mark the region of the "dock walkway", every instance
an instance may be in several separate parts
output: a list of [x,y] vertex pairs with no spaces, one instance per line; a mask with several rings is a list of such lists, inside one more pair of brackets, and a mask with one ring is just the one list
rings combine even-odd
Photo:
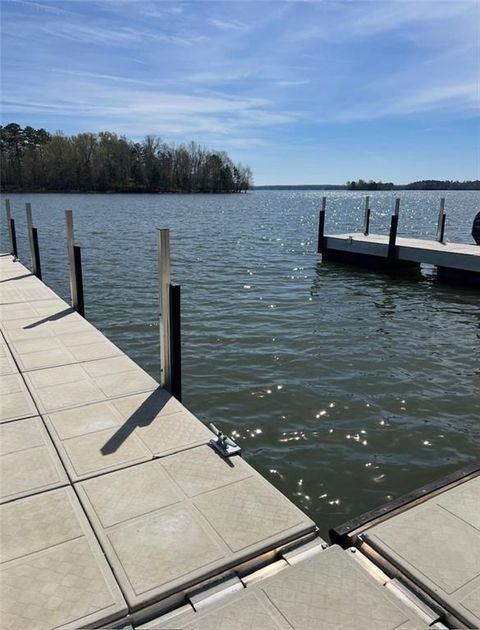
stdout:
[[407,595],[360,550],[330,546],[319,537],[315,524],[237,455],[223,459],[209,444],[214,435],[190,412],[104,336],[9,254],[0,256],[0,376],[2,399],[0,410],[0,537],[0,627],[10,630],[96,628],[194,628],[228,629],[399,628],[428,627],[445,628],[443,608],[430,607],[407,591]]
[[207,445],[214,436],[201,422],[129,358],[10,255],[0,256],[2,357],[1,452],[2,590],[1,604],[2,628],[97,626],[158,603],[173,595],[183,601],[189,588],[255,558],[261,563],[279,547],[316,531],[315,524],[239,457],[224,459]]
[[[480,273],[480,246],[472,244],[456,243],[441,243],[437,241],[402,237],[397,237],[395,242],[396,248],[396,260],[417,264],[428,264],[443,268],[448,268],[471,272]],[[389,236],[385,235],[356,233],[348,233],[344,234],[325,235],[325,251],[327,256],[336,252],[340,252],[352,255],[362,256],[370,256],[385,260],[388,256]]]

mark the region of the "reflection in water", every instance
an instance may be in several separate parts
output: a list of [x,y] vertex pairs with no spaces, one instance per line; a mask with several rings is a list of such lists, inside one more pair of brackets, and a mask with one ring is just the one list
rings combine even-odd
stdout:
[[[326,262],[320,263],[316,251],[318,210],[322,192],[259,192],[243,195],[11,195],[21,260],[30,261],[22,208],[30,200],[39,232],[44,280],[61,296],[68,297],[68,265],[64,235],[64,209],[73,207],[77,237],[83,248],[86,316],[143,367],[158,378],[158,314],[155,227],[170,227],[174,282],[182,283],[184,401],[197,415],[231,433],[250,462],[318,522],[324,536],[330,527],[470,462],[479,452],[480,389],[479,385],[480,297],[477,292],[440,285],[428,268],[392,276]],[[410,191],[401,194],[400,232],[431,237],[435,234],[439,194]],[[363,219],[363,197],[356,192],[328,192],[326,231],[341,232],[359,230]],[[467,240],[479,198],[478,193],[447,192],[447,239]],[[396,192],[371,193],[372,231],[387,231]]]

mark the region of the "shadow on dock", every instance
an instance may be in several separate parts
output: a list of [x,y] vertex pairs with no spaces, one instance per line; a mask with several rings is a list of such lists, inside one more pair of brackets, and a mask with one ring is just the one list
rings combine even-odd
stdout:
[[137,427],[144,427],[150,425],[172,397],[170,394],[160,387],[159,387],[151,393],[126,421],[110,438],[100,449],[102,454],[106,455],[114,453],[128,438],[133,433]]
[[24,330],[34,328],[39,326],[50,321],[56,321],[76,311],[70,307],[66,309],[37,321],[24,327]]
[[0,282],[1,283],[9,282],[15,280],[19,280],[30,277],[34,277],[32,273],[27,273],[29,274],[24,274],[17,276],[16,276],[2,280]]

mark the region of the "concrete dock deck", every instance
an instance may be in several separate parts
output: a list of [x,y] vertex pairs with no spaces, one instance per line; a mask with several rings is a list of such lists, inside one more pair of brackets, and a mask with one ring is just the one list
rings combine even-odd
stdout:
[[[456,586],[467,599],[466,608],[475,612],[451,616],[470,622],[475,619],[477,602],[476,550],[467,562],[450,550],[446,567],[427,564],[416,567],[427,575],[423,581],[418,577],[414,591],[404,587],[361,548],[345,549],[329,545],[319,537],[315,524],[238,455],[224,459],[208,444],[214,436],[200,420],[9,254],[0,256],[0,390],[2,394],[0,423],[0,627],[10,630],[96,628],[199,628],[216,630],[286,628],[302,630],[321,628],[444,628],[451,609],[466,603],[452,594]],[[480,529],[476,509],[479,488],[478,481],[464,493],[458,488],[442,496],[442,507],[468,528],[467,543],[477,545]],[[398,555],[405,555],[402,526],[390,533],[374,529],[369,534],[372,547],[398,538]],[[446,595],[433,598],[430,580],[437,584],[440,574]],[[453,532],[449,522],[438,529],[438,544],[446,544],[442,536]],[[453,585],[445,576],[450,564],[457,573]],[[434,522],[426,518],[425,525],[434,528]],[[452,542],[452,549],[465,549]]]
[[[428,264],[438,267],[443,267],[465,271],[480,273],[480,247],[474,244],[454,243],[442,243],[432,240],[401,237],[397,237],[395,242],[396,246],[396,260],[417,264]],[[389,236],[385,235],[356,233],[325,235],[324,253],[327,257],[335,252],[341,252],[346,254],[370,256],[384,259],[388,256]]]

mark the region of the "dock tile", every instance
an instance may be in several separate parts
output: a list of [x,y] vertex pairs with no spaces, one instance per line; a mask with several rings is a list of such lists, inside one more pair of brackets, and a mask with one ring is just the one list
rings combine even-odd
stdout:
[[0,569],[0,626],[12,630],[36,629],[47,630],[53,628],[73,630],[80,627],[95,627],[124,617],[127,610],[124,600],[92,531],[71,488],[64,488],[16,501],[0,508],[2,515],[2,563]]
[[94,330],[84,330],[83,325],[81,331],[68,334],[63,333],[55,336],[55,328],[48,327],[48,335],[20,340],[12,341],[11,345],[13,353],[22,371],[37,370],[43,368],[54,367],[122,355],[122,351],[114,345],[99,332]]
[[[437,587],[447,594],[451,594],[480,575],[480,535],[472,528],[448,512],[434,505],[428,505],[419,510],[409,510],[393,519],[371,529],[368,534],[368,538],[374,540],[376,545],[395,555],[401,566],[410,566],[420,575],[435,583]],[[456,544],[450,544],[455,538]]]
[[474,590],[467,595],[467,596],[460,600],[460,605],[465,609],[470,612],[474,619],[480,619],[480,586],[477,586]]
[[41,412],[47,413],[53,411],[75,407],[99,401],[104,399],[103,393],[88,377],[79,365],[67,366],[67,368],[75,367],[77,376],[78,377],[68,380],[70,372],[66,372],[64,367],[48,368],[25,373],[24,375],[30,390]]
[[70,306],[60,298],[56,296],[53,298],[30,303],[12,304],[7,304],[2,306],[1,315],[2,322],[17,319],[32,318],[32,321],[38,321],[38,319],[48,316],[54,313],[57,313]]
[[241,458],[231,458],[229,466],[225,467],[225,461],[220,457],[212,457],[210,447],[191,449],[162,459],[162,465],[172,478],[180,487],[187,496],[191,497],[252,476],[252,470]]
[[171,414],[162,413],[156,416],[154,421],[145,426],[141,425],[138,429],[138,434],[144,443],[148,446],[155,456],[164,456],[185,449],[207,443],[212,439],[213,435],[203,423],[184,408],[182,410]]
[[34,416],[38,413],[33,400],[28,391],[20,374],[8,374],[0,376],[0,423],[3,423],[28,417]]
[[[40,410],[45,413],[66,409],[104,400],[118,396],[150,391],[158,387],[157,383],[140,368],[124,355],[118,357],[98,360],[26,372],[25,377]],[[118,359],[120,363],[111,363]]]
[[67,335],[73,336],[94,330],[91,324],[77,313],[69,306],[61,301],[52,312],[48,314],[2,320],[2,328],[6,338],[14,352],[15,344],[21,341]]
[[65,348],[61,344],[55,337],[43,337],[19,342],[11,344],[21,370],[26,371],[63,365],[77,362],[73,355]]
[[3,341],[3,336],[0,342],[0,376],[3,376],[11,374],[18,374],[19,372],[12,355],[5,341]]
[[466,481],[429,499],[366,530],[361,536],[443,606],[462,619],[464,623],[473,627],[480,627],[480,617],[476,612],[475,602],[480,588],[480,532],[478,525],[480,506],[480,486],[478,477]]
[[116,357],[102,359],[70,365],[36,370],[25,373],[25,378],[41,412],[47,413],[67,409],[116,397],[136,393],[147,392],[158,388],[157,382],[124,355]]
[[97,330],[88,331],[72,335],[62,335],[57,338],[69,350],[75,361],[80,362],[91,361],[121,355],[122,351]]
[[458,487],[440,495],[437,500],[437,504],[454,515],[480,531],[480,475],[465,484],[460,484]]
[[68,480],[61,463],[40,418],[34,417],[4,424],[0,426],[0,503],[23,497],[67,484]]
[[72,479],[77,480],[123,467],[135,463],[152,459],[153,454],[136,434],[134,430],[124,426],[124,419],[112,403],[107,401],[48,414],[44,418],[63,461]]
[[113,405],[123,419],[134,421],[137,426],[144,427],[150,426],[155,419],[160,415],[165,416],[181,411],[185,409],[179,401],[168,393],[165,389],[158,387],[152,392],[148,392],[136,395],[125,396],[112,401]]
[[153,392],[136,396],[130,396],[117,399],[111,402],[115,407],[128,422],[137,425],[138,435],[153,453],[156,456],[160,457],[207,443],[214,437],[212,432],[182,404],[162,388],[158,388]]
[[[190,471],[176,454],[77,483],[76,489],[131,607],[136,609],[159,600],[240,563],[246,559],[273,548],[314,529],[314,524],[240,458],[236,457],[226,461],[208,446],[201,446],[185,452],[191,454],[193,463]],[[202,486],[195,486],[192,481],[194,470],[206,472],[211,466],[213,471],[208,477],[204,488],[216,486],[208,492],[190,497],[187,493],[202,491]],[[222,491],[235,499],[228,501],[229,518],[223,512],[219,519],[214,518],[214,511],[221,508],[216,502],[216,493]],[[248,532],[242,536],[226,532],[229,527],[243,527]],[[275,510],[277,522],[273,523],[269,510]]]
[[132,434],[125,441],[119,441],[115,448],[106,450],[105,446],[112,440],[117,432],[116,428],[96,432],[68,439],[58,444],[59,451],[66,468],[73,480],[84,479],[94,475],[101,474],[137,463],[150,460],[153,456],[136,435]]
[[117,427],[121,424],[122,418],[116,411],[113,405],[108,402],[101,402],[52,413],[45,417],[45,421],[51,430],[55,442],[62,441],[111,428]]
[[82,536],[83,531],[72,509],[71,501],[63,489],[59,489],[29,497],[28,500],[18,500],[0,506],[0,518],[2,525],[0,529],[0,562],[5,562],[46,548]]
[[85,370],[103,392],[106,398],[111,398],[150,391],[158,387],[158,383],[151,377],[126,355],[122,354],[121,356],[107,358],[82,364]]
[[84,483],[83,487],[88,498],[102,527],[106,528],[159,509],[179,502],[183,497],[173,483],[169,482],[167,475],[160,465],[151,466],[137,466],[119,471],[115,474],[108,475],[108,484],[100,477],[93,478]]
[[[75,481],[118,469],[132,464],[173,453],[208,442],[212,436],[211,432],[166,391],[158,387],[155,391],[110,400],[45,414],[44,419],[71,478]],[[71,379],[74,375],[74,371],[70,371],[65,377]]]
[[36,417],[23,420],[19,420],[14,423],[10,423],[0,427],[0,456],[10,454],[19,451],[45,445],[45,430],[39,417]]
[[[147,515],[137,520],[112,528],[107,537],[116,557],[109,556],[113,565],[127,577],[129,586],[139,602],[142,595],[169,584],[175,589],[175,584],[185,576],[200,576],[203,571],[214,568],[214,564],[225,556],[225,552],[202,525],[193,511],[181,503]],[[121,576],[118,580],[126,587]]]
[[22,282],[15,282],[15,278],[10,278],[7,286],[2,285],[0,291],[0,305],[43,300],[55,297],[55,293],[34,276],[30,278],[22,279]]
[[152,459],[153,454],[135,432],[135,424],[131,428],[111,402],[103,402],[56,412],[43,416],[63,462],[72,480],[76,481]]
[[260,477],[253,477],[237,483],[233,486],[229,485],[196,497],[193,502],[215,530],[222,538],[232,551],[240,551],[254,545],[260,545],[276,535],[280,536],[293,529],[302,522],[304,515],[291,503],[285,500],[284,496],[272,490]]
[[[122,355],[122,351],[113,344],[78,315],[74,315],[79,319],[74,320],[75,332],[65,334],[63,327],[58,332],[58,325],[46,322],[36,329],[30,331],[23,325],[22,330],[27,334],[22,338],[11,339],[10,344],[14,355],[20,367],[24,371],[60,366]],[[10,338],[14,329],[10,328],[6,333]]]
[[337,547],[332,547],[327,550],[305,559],[247,587],[242,591],[213,601],[197,612],[188,611],[176,616],[170,614],[139,626],[137,630],[161,630],[166,628],[209,630],[213,628],[217,630],[248,630],[255,628],[306,630],[392,630],[412,628],[425,628],[424,621],[377,582],[344,551]]
[[[354,560],[338,547],[333,547],[288,569],[269,579],[262,589],[272,603],[294,628],[350,628],[354,630],[365,628],[382,630],[397,628],[407,622],[412,615],[389,595],[387,590],[371,579],[367,572],[357,566]],[[418,626],[425,627],[417,618]]]
[[222,599],[221,603],[205,612],[196,613],[192,610],[177,616],[171,613],[137,626],[135,630],[169,630],[173,629],[218,630],[292,630],[292,626],[285,621],[275,608],[262,593],[251,589],[245,589],[240,594]]

